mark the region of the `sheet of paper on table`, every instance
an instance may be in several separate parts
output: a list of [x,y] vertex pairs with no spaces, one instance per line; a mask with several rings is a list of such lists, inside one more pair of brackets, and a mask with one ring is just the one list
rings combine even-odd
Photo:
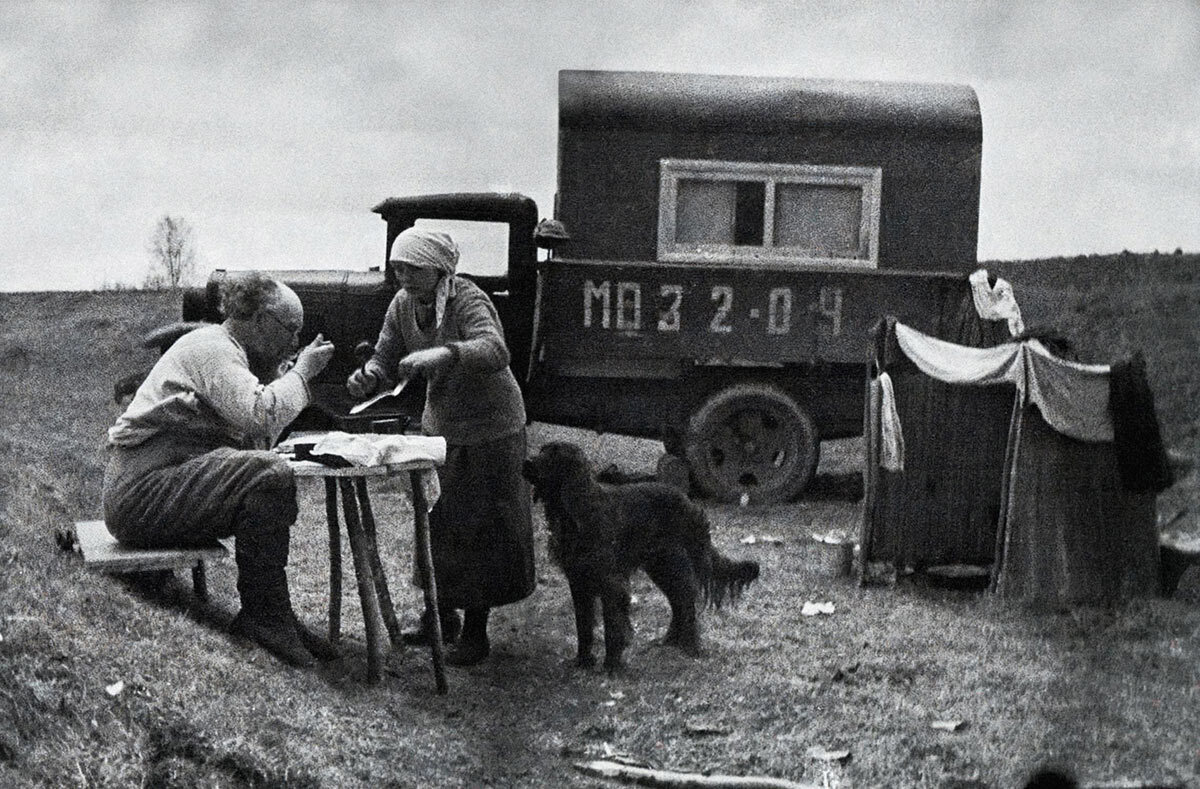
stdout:
[[352,407],[349,412],[350,415],[356,415],[386,397],[399,395],[406,385],[409,379],[404,379],[397,384],[393,389],[382,392]]

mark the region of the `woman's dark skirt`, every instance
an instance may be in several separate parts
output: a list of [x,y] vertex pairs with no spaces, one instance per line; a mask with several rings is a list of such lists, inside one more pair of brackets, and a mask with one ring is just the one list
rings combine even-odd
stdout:
[[527,452],[524,428],[515,434],[478,445],[448,445],[445,464],[438,469],[441,495],[430,515],[431,542],[440,608],[492,607],[518,601],[530,595],[535,587],[535,576],[530,491],[520,471]]

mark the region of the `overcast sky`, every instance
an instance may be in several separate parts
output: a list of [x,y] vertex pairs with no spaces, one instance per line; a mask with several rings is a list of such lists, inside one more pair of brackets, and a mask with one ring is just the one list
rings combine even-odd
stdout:
[[989,260],[1129,250],[1200,251],[1200,0],[929,2],[797,2],[738,0],[284,3],[4,2],[0,3],[0,159],[7,177],[0,198],[0,290],[82,289],[143,281],[149,264],[147,245],[158,218],[167,213],[185,218],[194,228],[202,277],[213,268],[367,267],[383,261],[384,225],[369,209],[384,197],[427,192],[512,190],[530,195],[549,216],[554,192],[558,69],[606,69],[966,83],[980,96],[984,129],[979,258]]

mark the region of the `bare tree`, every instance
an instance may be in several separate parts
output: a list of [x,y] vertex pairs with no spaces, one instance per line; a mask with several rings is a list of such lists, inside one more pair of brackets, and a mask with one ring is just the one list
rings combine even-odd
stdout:
[[159,219],[149,244],[151,259],[150,270],[145,281],[145,286],[151,288],[160,287],[179,288],[189,284],[196,269],[196,257],[194,237],[191,226],[181,217],[165,215]]

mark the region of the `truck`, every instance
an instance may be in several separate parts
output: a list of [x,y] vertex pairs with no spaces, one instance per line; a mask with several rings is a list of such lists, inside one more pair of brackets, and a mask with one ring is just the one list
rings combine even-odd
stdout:
[[[414,224],[446,229],[458,240],[480,229],[488,244],[463,253],[459,271],[485,289],[497,307],[530,420],[663,441],[666,457],[684,460],[696,491],[721,501],[777,502],[798,497],[814,475],[823,441],[862,434],[865,372],[871,327],[885,313],[931,334],[952,319],[969,293],[968,274],[976,268],[982,141],[979,104],[973,89],[964,85],[638,72],[566,70],[558,74],[557,187],[551,219],[527,196],[510,193],[449,193],[391,197],[373,207],[386,226],[383,262],[357,270],[269,271],[296,291],[305,306],[304,343],[319,332],[338,346],[336,356],[314,384],[315,403],[300,419],[310,425],[364,431],[413,418],[421,408],[421,386],[354,417],[343,382],[361,362],[354,349],[373,344],[399,282],[386,257],[397,234]],[[184,321],[218,321],[218,287],[233,271],[218,270],[182,298]]]

